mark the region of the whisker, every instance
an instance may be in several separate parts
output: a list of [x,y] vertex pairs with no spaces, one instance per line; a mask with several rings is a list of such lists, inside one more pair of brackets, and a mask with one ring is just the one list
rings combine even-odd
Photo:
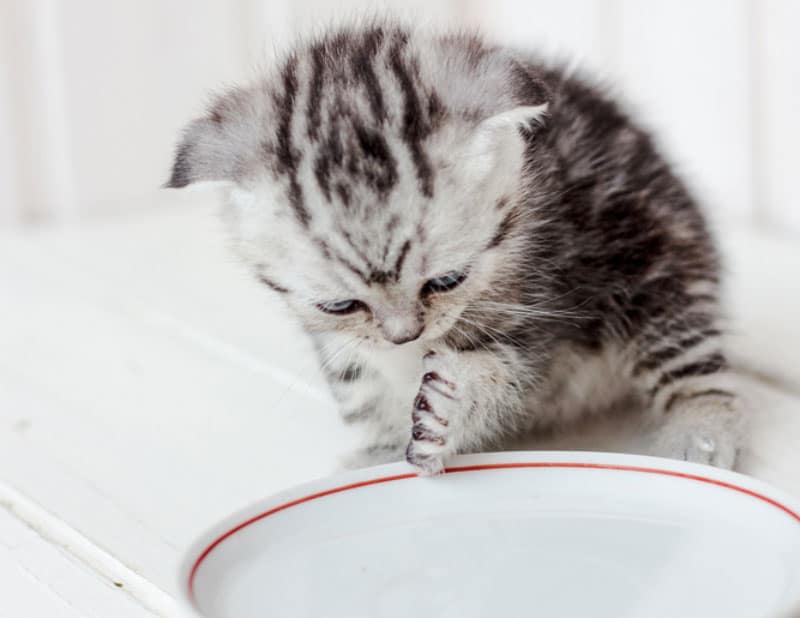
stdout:
[[324,371],[327,371],[331,366],[335,360],[348,351],[348,349],[354,349],[360,345],[360,337],[354,336],[339,347],[337,351],[327,358],[324,358],[320,368]]
[[522,342],[497,329],[491,327],[487,325],[476,322],[460,316],[458,319],[478,330],[490,338],[498,345],[503,345],[502,342],[492,333],[495,333],[499,336],[509,341],[518,345],[522,345]]
[[472,304],[507,312],[517,312],[534,315],[574,317],[578,318],[584,316],[570,309],[563,309],[547,308],[542,304],[516,304],[485,300],[476,300]]
[[454,323],[452,328],[468,341],[471,346],[488,351],[490,350],[485,344],[479,341],[475,341],[472,336],[457,326],[457,323]]

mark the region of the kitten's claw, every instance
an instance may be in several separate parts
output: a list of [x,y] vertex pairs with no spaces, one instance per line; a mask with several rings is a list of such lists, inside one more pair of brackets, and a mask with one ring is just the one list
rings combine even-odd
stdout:
[[412,428],[412,439],[416,441],[424,441],[431,442],[437,445],[442,446],[446,444],[445,439],[432,433],[421,423],[416,423]]
[[444,472],[444,465],[443,458],[420,453],[416,446],[416,442],[412,440],[408,445],[406,452],[406,460],[416,468],[420,476],[434,476]]
[[684,452],[683,457],[685,461],[705,464],[727,469],[733,469],[736,458],[736,450],[734,446],[726,441],[721,444],[717,444],[717,441],[705,435],[690,435],[685,438],[688,445]]

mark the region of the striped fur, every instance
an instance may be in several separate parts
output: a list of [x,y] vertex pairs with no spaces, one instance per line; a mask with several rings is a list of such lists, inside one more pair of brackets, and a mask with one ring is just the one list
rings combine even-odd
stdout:
[[[448,454],[492,447],[520,432],[569,421],[621,401],[639,401],[651,421],[663,425],[653,452],[731,467],[741,438],[743,414],[726,362],[718,294],[721,265],[705,222],[690,194],[657,152],[650,137],[596,87],[530,56],[488,44],[475,35],[424,33],[386,20],[337,30],[315,40],[302,42],[264,78],[219,97],[207,115],[188,125],[177,151],[169,187],[181,187],[199,181],[221,181],[230,188],[226,217],[237,252],[269,288],[281,294],[313,338],[345,419],[365,426],[369,440],[357,464],[404,455],[426,473],[437,472]],[[340,316],[319,308],[345,306]]]

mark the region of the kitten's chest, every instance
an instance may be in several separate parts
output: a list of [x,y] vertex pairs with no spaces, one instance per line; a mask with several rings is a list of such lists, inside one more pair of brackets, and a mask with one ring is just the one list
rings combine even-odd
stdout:
[[422,372],[422,357],[426,350],[422,344],[411,343],[405,345],[383,350],[379,349],[370,350],[367,355],[367,360],[373,369],[383,376],[393,395],[399,399],[411,401],[418,390]]

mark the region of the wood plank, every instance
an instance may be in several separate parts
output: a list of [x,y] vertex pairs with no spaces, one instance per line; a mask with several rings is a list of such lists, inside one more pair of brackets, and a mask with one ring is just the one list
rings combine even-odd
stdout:
[[67,551],[43,538],[36,530],[13,514],[8,505],[0,504],[0,579],[2,586],[0,597],[0,618],[33,617],[74,618],[151,618],[157,615],[144,607],[126,592],[124,582],[103,579]]
[[[306,371],[307,388],[285,367],[305,367],[310,356],[302,341],[282,338],[292,324],[264,310],[262,287],[240,274],[230,261],[221,260],[224,273],[211,274],[216,259],[203,251],[210,236],[184,243],[181,260],[163,261],[158,269],[142,269],[143,254],[151,264],[180,246],[192,214],[179,222],[156,218],[145,224],[124,224],[86,233],[55,232],[18,242],[1,242],[0,288],[10,301],[0,305],[0,469],[25,493],[164,590],[173,591],[177,556],[198,532],[230,510],[283,487],[329,473],[348,447],[349,432],[341,426],[323,385]],[[226,313],[229,325],[246,319],[249,328],[231,327],[232,339],[216,339],[212,331]],[[183,310],[197,323],[186,327]],[[235,342],[239,335],[248,342],[240,349]],[[183,298],[178,305],[169,305],[169,298]]]

